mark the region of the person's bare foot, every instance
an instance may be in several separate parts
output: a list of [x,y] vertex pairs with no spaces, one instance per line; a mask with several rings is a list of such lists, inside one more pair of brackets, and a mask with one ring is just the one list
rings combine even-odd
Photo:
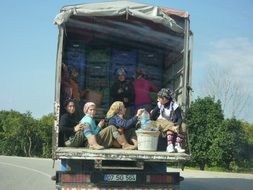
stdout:
[[138,146],[138,141],[135,139],[131,139],[133,143],[133,144],[136,148],[137,150]]
[[102,146],[98,144],[93,144],[95,145],[89,145],[89,148],[95,150],[100,150],[104,149],[104,146]]
[[128,144],[122,145],[122,149],[127,150],[135,150],[138,148],[134,145],[131,145],[127,143]]

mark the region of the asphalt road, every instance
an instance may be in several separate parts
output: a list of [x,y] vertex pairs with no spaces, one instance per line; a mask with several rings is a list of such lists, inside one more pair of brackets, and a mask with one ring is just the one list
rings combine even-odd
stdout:
[[[59,162],[56,162],[55,169],[52,168],[53,163],[51,159],[30,158],[16,157],[12,157],[0,156],[0,190],[23,190],[21,189],[29,190],[46,190],[55,189],[55,183],[49,179],[55,172],[55,171],[59,166]],[[186,170],[180,173],[185,179],[181,184],[181,190],[253,190],[253,174],[242,174],[228,173],[212,172],[200,171]]]
[[52,160],[48,159],[34,158],[14,157],[0,156],[0,189],[3,190],[46,190],[55,189],[54,182],[49,178],[54,174],[54,170],[52,167]]
[[183,182],[181,182],[180,187],[181,190],[253,190],[253,174],[242,174],[234,173],[214,172],[202,171],[188,170],[182,171],[178,170],[182,174],[179,174],[185,178]]

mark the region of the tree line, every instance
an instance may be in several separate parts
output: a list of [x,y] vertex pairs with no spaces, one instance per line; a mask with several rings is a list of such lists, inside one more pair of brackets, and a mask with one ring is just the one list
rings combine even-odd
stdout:
[[238,171],[242,168],[252,171],[253,165],[253,125],[245,121],[238,120],[234,117],[230,118],[224,118],[221,102],[220,100],[215,101],[215,99],[210,97],[206,97],[202,98],[197,98],[191,105],[186,115],[189,139],[188,148],[192,155],[192,160],[189,164],[192,166],[198,167],[202,170],[204,170],[206,166],[211,167],[220,167],[226,170]]
[[[215,99],[210,97],[206,97],[202,98],[198,98],[194,101],[192,103],[186,114],[186,119],[188,135],[188,139],[185,144],[186,148],[193,158],[188,164],[189,166],[198,167],[203,170],[207,167],[220,167],[228,170],[239,171],[241,168],[251,170],[253,167],[253,124],[233,118],[224,118],[222,107],[220,100],[215,101]],[[52,140],[53,114],[46,115],[39,119],[34,119],[30,112],[22,113],[12,110],[10,111],[0,111],[0,151],[1,155],[10,155],[30,157],[41,157],[50,158],[52,149]]]
[[39,119],[34,119],[30,112],[25,113],[21,113],[13,110],[9,111],[0,111],[0,151],[1,155],[19,156],[30,157],[51,157],[52,143],[52,134],[53,118],[53,114],[49,114]]

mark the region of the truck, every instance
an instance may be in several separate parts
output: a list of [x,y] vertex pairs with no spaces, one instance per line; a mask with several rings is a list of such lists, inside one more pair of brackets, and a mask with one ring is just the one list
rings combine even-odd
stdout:
[[[171,165],[178,164],[182,167],[191,157],[190,153],[167,153],[166,149],[160,148],[160,140],[156,151],[130,150],[125,150],[118,148],[112,148],[101,150],[93,150],[83,147],[66,147],[62,144],[59,123],[61,115],[64,111],[63,104],[66,92],[64,88],[64,75],[67,69],[74,69],[79,73],[76,82],[80,91],[88,92],[78,102],[92,101],[97,104],[97,119],[103,118],[111,103],[110,87],[115,80],[115,71],[122,67],[126,69],[128,79],[132,80],[137,69],[141,68],[145,70],[145,76],[159,88],[168,87],[173,90],[175,99],[180,105],[184,114],[189,106],[191,99],[192,45],[193,35],[190,29],[190,17],[188,12],[174,9],[128,1],[114,1],[110,2],[92,3],[63,6],[53,22],[58,26],[58,41],[56,61],[54,117],[52,156],[53,160],[67,160],[72,163],[70,172],[56,171],[56,189],[75,189],[179,189],[182,178],[179,172],[170,172],[158,170],[159,166],[166,164],[169,169]],[[156,94],[151,94],[154,106],[156,103]]]

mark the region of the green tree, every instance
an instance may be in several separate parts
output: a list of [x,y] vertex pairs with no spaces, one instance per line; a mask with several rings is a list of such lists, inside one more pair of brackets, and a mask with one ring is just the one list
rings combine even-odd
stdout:
[[1,137],[0,146],[1,154],[6,155],[21,155],[21,151],[22,152],[19,145],[15,143],[16,137],[15,139],[15,134],[20,124],[21,117],[22,117],[20,113],[13,111],[1,111],[0,114],[0,139]]
[[197,164],[201,170],[205,170],[204,169],[206,165],[211,165],[219,161],[222,156],[222,152],[218,149],[216,147],[214,139],[216,139],[218,135],[218,130],[224,118],[222,110],[220,101],[215,102],[214,98],[208,97],[199,98],[194,101],[191,106],[188,110],[186,115],[187,119],[187,123],[189,134],[189,139],[191,147],[193,162]]
[[39,135],[41,139],[41,144],[40,155],[43,157],[51,157],[52,149],[52,137],[53,119],[53,114],[49,114],[45,116],[44,116],[38,121],[39,129]]
[[41,119],[37,120],[32,117],[30,112],[25,113],[23,114],[12,110],[10,111],[0,111],[0,139],[1,137],[0,146],[0,153],[4,155],[11,155],[31,157],[32,156],[47,157],[51,157],[52,137],[53,115],[51,114],[42,117]]
[[32,118],[31,113],[28,112],[23,114],[12,110],[10,111],[1,111],[0,114],[0,135],[1,139],[0,146],[1,153],[5,155],[30,156],[34,155],[36,152],[36,147],[34,141],[35,143],[38,139],[37,132],[37,124],[36,120]]
[[247,143],[244,148],[245,152],[244,150],[244,158],[245,158],[244,162],[241,162],[242,165],[243,163],[244,168],[248,168],[252,170],[253,166],[253,124],[251,124],[247,122],[243,121],[245,122],[242,122],[242,127],[245,134]]
[[247,146],[246,137],[242,127],[242,122],[234,118],[231,119],[228,119],[224,120],[219,130],[219,134],[217,139],[215,139],[219,147],[215,147],[218,148],[220,147],[222,154],[222,158],[220,161],[221,166],[223,166],[227,169],[234,169],[236,168],[231,168],[237,166],[246,159],[245,156],[245,147]]

